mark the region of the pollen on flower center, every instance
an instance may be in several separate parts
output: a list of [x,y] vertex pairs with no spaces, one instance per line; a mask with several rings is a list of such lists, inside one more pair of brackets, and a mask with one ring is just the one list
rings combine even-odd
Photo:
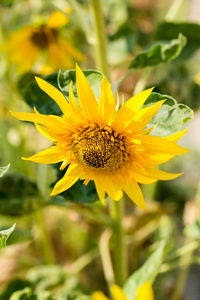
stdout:
[[72,145],[73,151],[78,161],[91,169],[99,171],[105,173],[111,173],[116,171],[120,169],[124,165],[128,158],[125,144],[124,137],[117,133],[113,131],[110,127],[106,126],[102,128],[97,124],[91,123],[83,126],[78,129],[76,133],[73,134],[72,139]]
[[56,31],[54,29],[45,27],[46,26],[42,26],[40,27],[35,29],[35,30],[31,37],[32,42],[37,46],[41,48],[45,48],[48,47],[48,46],[52,40],[55,40],[56,36]]

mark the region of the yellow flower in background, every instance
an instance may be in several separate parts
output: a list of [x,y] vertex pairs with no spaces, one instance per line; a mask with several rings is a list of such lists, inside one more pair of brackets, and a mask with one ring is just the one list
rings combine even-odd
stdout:
[[75,61],[81,61],[84,59],[84,55],[72,45],[68,39],[61,35],[59,29],[67,24],[69,20],[67,16],[60,11],[54,11],[45,24],[39,25],[30,25],[24,26],[17,30],[11,33],[10,37],[3,43],[2,49],[11,63],[17,66],[17,72],[21,74],[31,70],[37,73],[44,74],[48,74],[61,69],[70,69],[75,67]]
[[103,77],[101,84],[101,95],[98,102],[94,95],[91,87],[81,69],[77,66],[76,69],[76,79],[79,107],[76,101],[71,86],[69,92],[69,103],[59,90],[40,78],[36,78],[39,87],[51,97],[58,105],[64,114],[61,117],[52,115],[41,115],[35,108],[35,113],[28,113],[12,112],[12,115],[21,120],[26,121],[34,122],[38,130],[45,136],[55,143],[53,146],[30,157],[24,159],[39,163],[52,164],[62,162],[60,169],[62,170],[69,165],[68,169],[62,179],[57,182],[51,194],[56,195],[68,189],[79,179],[83,179],[86,185],[90,180],[94,180],[97,192],[102,203],[104,204],[105,192],[114,200],[118,200],[123,196],[123,191],[141,208],[145,210],[146,207],[141,190],[138,183],[147,184],[151,184],[159,179],[164,180],[174,179],[183,173],[173,174],[162,171],[156,168],[158,164],[166,162],[176,155],[182,154],[188,151],[175,143],[186,133],[186,130],[163,138],[147,134],[153,129],[143,130],[149,122],[153,115],[155,115],[164,101],[159,101],[152,106],[140,109],[150,94],[152,89],[146,90],[131,98],[116,112],[116,105],[115,98],[112,92],[110,83]]
[[[131,300],[154,300],[154,295],[152,287],[150,283],[149,282],[145,282],[137,291],[137,297],[134,299]],[[128,300],[124,292],[121,288],[116,285],[112,285],[110,289],[111,289],[111,292],[113,300]],[[92,296],[92,300],[111,300],[105,296],[101,291],[95,291]]]

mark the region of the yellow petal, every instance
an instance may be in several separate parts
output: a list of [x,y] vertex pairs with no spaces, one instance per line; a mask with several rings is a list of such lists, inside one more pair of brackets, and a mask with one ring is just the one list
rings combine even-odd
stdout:
[[132,172],[134,178],[136,182],[143,184],[151,184],[156,182],[158,180],[156,179],[147,177],[142,175],[135,172]]
[[35,122],[36,129],[42,134],[49,139],[53,141],[55,141],[59,138],[58,137],[57,135],[50,132],[50,130],[44,127],[39,125],[36,123]]
[[65,26],[69,21],[69,19],[64,12],[57,10],[53,12],[49,18],[46,23],[48,27],[55,28],[57,28]]
[[71,164],[70,164],[65,174],[62,179],[57,182],[52,191],[50,195],[51,196],[56,195],[63,192],[64,191],[70,188],[79,178],[81,173],[81,169],[79,165],[78,167],[78,164],[73,163]]
[[87,122],[86,121],[81,112],[79,108],[75,98],[74,95],[72,88],[72,81],[70,82],[69,97],[69,102],[71,110],[72,115],[73,115],[76,120],[81,122],[83,123]]
[[65,128],[66,124],[64,122],[61,117],[50,115],[46,115],[31,113],[12,112],[11,113],[12,115],[18,119],[23,121],[27,121],[41,124],[42,125],[49,128]]
[[135,300],[154,300],[154,295],[152,287],[150,283],[148,282],[144,283],[137,291],[137,296]]
[[159,153],[159,152],[164,154],[175,155],[183,154],[189,151],[188,149],[185,149],[178,145],[164,138],[156,136],[150,135],[142,135],[140,138],[141,141],[147,152],[148,150],[149,154],[151,152]]
[[131,121],[135,115],[136,114],[147,99],[152,91],[153,88],[149,89],[148,89],[136,95],[124,103],[123,105],[117,113],[112,123],[112,127],[116,130],[121,130],[127,126],[128,126]]
[[101,291],[97,291],[93,293],[92,296],[92,300],[111,300],[105,296]]
[[105,195],[105,190],[103,188],[102,182],[101,178],[99,178],[97,177],[94,181],[95,185],[99,198],[103,205],[105,205],[104,201]]
[[96,99],[91,87],[87,79],[77,64],[76,65],[76,76],[77,90],[79,102],[83,115],[93,122],[96,122],[97,120],[98,107]]
[[104,76],[103,77],[101,84],[101,96],[99,99],[99,114],[101,119],[106,123],[108,123],[113,117],[115,113],[115,109],[116,105],[115,98],[111,88],[111,84],[106,80]]
[[123,189],[125,192],[134,203],[143,210],[147,210],[146,205],[144,201],[143,195],[141,190],[139,186],[135,180],[134,180],[129,184],[125,184],[123,185]]
[[56,88],[55,87],[44,80],[38,77],[35,77],[36,80],[40,88],[47,94],[57,103],[61,110],[64,114],[68,114],[68,107],[69,105],[66,99],[62,93]]
[[139,111],[133,118],[133,119],[128,126],[127,129],[131,129],[133,134],[134,132],[140,131],[147,125],[153,116],[157,113],[159,109],[165,101],[166,100],[163,100],[159,101],[155,104],[149,107],[144,108]]
[[174,179],[182,175],[184,173],[178,173],[174,174],[162,171],[155,168],[146,167],[145,170],[144,174],[141,174],[146,176],[148,177],[155,178],[161,180],[169,180]]
[[21,159],[32,161],[37,163],[52,164],[57,163],[62,161],[66,159],[67,154],[66,150],[58,148],[57,146],[53,146],[49,148],[41,151],[38,153],[28,158],[23,158]]
[[121,190],[117,184],[116,184],[111,180],[107,177],[105,177],[105,179],[104,177],[102,181],[103,185],[103,188],[110,197],[111,198],[116,201],[120,200],[122,198],[123,194],[122,190]]
[[169,136],[163,137],[166,139],[173,142],[176,142],[185,135],[189,128],[186,129],[177,133],[173,134]]
[[113,297],[113,300],[127,300],[127,298],[124,292],[120,287],[116,285],[113,285],[109,288],[111,289],[111,293]]

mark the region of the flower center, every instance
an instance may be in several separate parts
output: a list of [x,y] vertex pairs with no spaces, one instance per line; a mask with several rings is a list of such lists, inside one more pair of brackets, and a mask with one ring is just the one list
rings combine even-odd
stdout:
[[91,123],[83,126],[78,129],[76,133],[73,134],[72,139],[72,147],[76,157],[78,161],[91,169],[99,171],[103,173],[112,173],[120,169],[126,162],[128,158],[128,153],[126,152],[126,148],[125,144],[124,137],[107,126],[102,128],[97,124]]
[[56,36],[56,32],[55,30],[51,28],[47,28],[47,27],[43,25],[38,28],[37,27],[31,37],[32,42],[37,46],[40,48],[47,48],[49,46],[50,42],[55,40]]

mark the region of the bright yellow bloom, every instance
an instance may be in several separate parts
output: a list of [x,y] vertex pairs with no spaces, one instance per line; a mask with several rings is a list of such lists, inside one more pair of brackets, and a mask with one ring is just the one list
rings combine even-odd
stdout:
[[153,89],[149,89],[142,92],[125,102],[118,112],[115,111],[116,105],[115,98],[112,92],[110,83],[103,77],[101,84],[101,95],[98,104],[90,85],[80,68],[76,66],[76,78],[79,106],[76,101],[71,86],[69,92],[69,103],[59,90],[40,78],[36,78],[39,87],[49,95],[58,105],[64,114],[61,117],[52,115],[43,115],[38,113],[35,108],[35,113],[24,113],[12,112],[13,116],[21,120],[26,121],[34,122],[38,130],[44,135],[55,143],[51,148],[42,151],[26,159],[34,162],[41,163],[52,164],[62,162],[60,169],[62,170],[69,165],[68,169],[62,179],[56,183],[51,195],[56,195],[70,188],[79,178],[84,180],[85,185],[91,180],[94,180],[97,192],[102,203],[104,203],[105,191],[113,200],[118,200],[123,196],[123,191],[141,208],[145,210],[146,207],[141,190],[138,183],[147,184],[151,184],[159,179],[166,180],[174,179],[183,173],[175,174],[167,173],[156,168],[158,164],[166,162],[176,155],[185,153],[189,151],[174,143],[178,140],[185,134],[186,130],[163,138],[146,134],[153,129],[143,130],[150,120],[157,112],[164,101],[160,101],[152,106],[140,109],[150,94]]
[[[150,283],[149,282],[145,282],[141,287],[137,289],[137,295],[135,299],[131,299],[134,300],[154,300],[154,295],[152,287]],[[111,289],[111,292],[113,300],[128,300],[124,292],[121,288],[116,285],[112,285],[110,289]],[[100,291],[95,291],[92,296],[92,300],[110,300]]]
[[68,19],[66,15],[59,11],[54,11],[45,24],[39,25],[29,25],[21,27],[19,30],[12,32],[9,38],[3,43],[2,49],[11,63],[17,66],[17,71],[22,74],[31,70],[34,72],[42,74],[48,74],[52,72],[57,71],[60,69],[69,69],[74,68],[75,64],[74,61],[80,61],[84,59],[84,55],[78,50],[72,46],[68,39],[61,35],[59,29],[67,23],[68,23]]

